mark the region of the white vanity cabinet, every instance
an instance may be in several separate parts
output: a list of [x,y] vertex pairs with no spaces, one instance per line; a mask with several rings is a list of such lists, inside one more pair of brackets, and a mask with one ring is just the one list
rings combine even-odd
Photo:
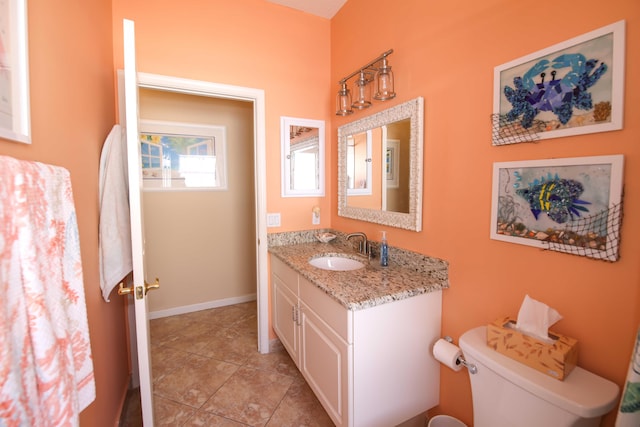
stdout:
[[271,257],[272,281],[272,326],[279,338],[282,344],[290,355],[298,367],[299,337],[297,320],[298,312],[298,274],[288,267],[275,257]]
[[274,256],[271,256],[273,329],[336,426],[353,427],[386,427],[399,424],[439,404],[439,365],[431,355],[431,348],[440,335],[442,291],[438,290],[359,310],[349,310]]
[[348,310],[322,292],[277,258],[271,256],[272,284],[272,325],[281,342],[337,426],[347,426],[346,417],[348,410],[348,370],[351,346],[347,342]]
[[305,279],[299,276],[299,322],[300,346],[298,367],[309,385],[315,393],[329,415],[337,426],[343,426],[354,425],[348,422],[350,411],[349,389],[350,385],[349,376],[349,368],[352,363],[352,352],[353,346],[347,334],[349,321],[348,310]]

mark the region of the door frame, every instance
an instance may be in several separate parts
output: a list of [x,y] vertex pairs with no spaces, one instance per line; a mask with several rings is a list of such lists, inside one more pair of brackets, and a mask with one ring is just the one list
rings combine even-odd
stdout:
[[[266,136],[265,95],[263,89],[251,88],[147,73],[137,72],[138,87],[150,89],[199,96],[253,102],[254,139],[254,166],[256,237],[256,250],[255,254],[257,287],[256,291],[257,305],[258,340],[257,348],[260,353],[269,353],[268,286],[268,274],[267,265],[268,259],[266,213]],[[119,103],[120,123],[124,123],[123,116],[124,112],[123,97],[119,97]],[[119,81],[122,74],[118,69]]]

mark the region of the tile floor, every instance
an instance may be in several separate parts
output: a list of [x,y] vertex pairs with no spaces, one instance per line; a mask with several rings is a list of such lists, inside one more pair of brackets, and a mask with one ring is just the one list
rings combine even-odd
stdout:
[[[156,426],[202,426],[223,427],[266,426],[270,427],[295,426],[321,427],[334,425],[288,355],[284,350],[264,355],[257,352],[257,326],[255,302],[241,304],[152,320],[150,324],[155,422]],[[140,426],[139,398],[134,391],[126,406],[123,426]]]

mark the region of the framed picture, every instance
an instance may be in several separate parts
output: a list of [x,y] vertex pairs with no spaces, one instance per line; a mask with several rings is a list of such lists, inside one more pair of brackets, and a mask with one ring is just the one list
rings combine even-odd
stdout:
[[0,137],[24,143],[31,143],[28,62],[27,19],[26,0],[0,0]]
[[624,65],[625,45],[625,21],[620,21],[496,67],[494,71],[494,102],[493,113],[494,119],[493,146],[513,143],[622,129],[623,115]]
[[384,167],[385,167],[386,184],[387,188],[398,188],[399,186],[399,140],[391,139],[387,139],[386,142],[387,145],[386,150]]
[[182,190],[227,190],[226,155],[226,131],[224,127],[217,126],[147,120],[140,120],[140,141],[141,163],[144,190],[159,190],[163,191]]
[[549,249],[612,261],[618,260],[618,252],[623,170],[623,155],[602,156],[494,163],[491,221],[491,239]]

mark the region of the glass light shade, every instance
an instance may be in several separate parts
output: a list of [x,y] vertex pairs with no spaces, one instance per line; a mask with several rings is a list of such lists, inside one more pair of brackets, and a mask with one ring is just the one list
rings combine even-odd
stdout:
[[368,108],[372,105],[370,100],[371,96],[371,91],[369,83],[365,77],[364,73],[362,71],[359,78],[355,81],[354,86],[354,94],[357,96],[352,105],[353,108],[360,109]]
[[341,89],[339,91],[336,99],[337,101],[336,115],[346,116],[353,113],[353,110],[351,108],[352,103],[351,102],[351,95],[349,90],[346,83],[342,83]]
[[387,66],[386,59],[385,57],[382,67],[378,71],[376,75],[376,91],[374,95],[374,99],[383,101],[388,100],[393,98],[397,95],[394,91],[394,83],[393,74],[390,66]]

